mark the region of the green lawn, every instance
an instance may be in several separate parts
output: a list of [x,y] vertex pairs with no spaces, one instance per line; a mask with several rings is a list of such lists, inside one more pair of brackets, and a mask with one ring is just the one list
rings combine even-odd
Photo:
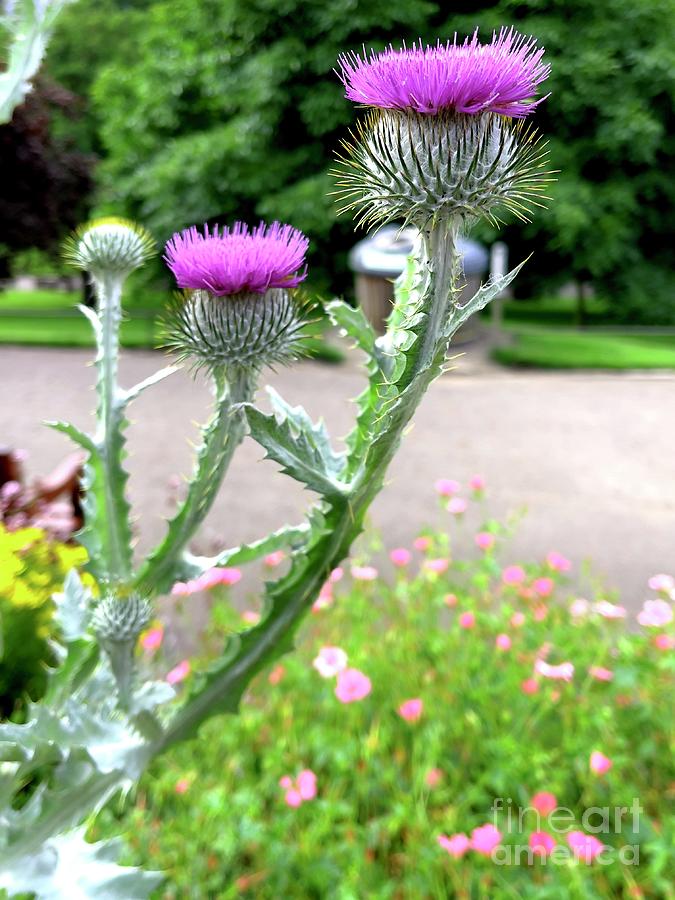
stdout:
[[[540,298],[524,300],[504,300],[503,305],[503,319],[505,323],[521,324],[526,323],[539,326],[564,327],[570,328],[576,326],[577,303],[575,297],[561,296],[545,296]],[[606,318],[606,306],[605,302],[596,298],[588,298],[585,302],[585,325],[600,325]],[[487,312],[488,318],[492,311],[488,306]]]
[[42,289],[31,291],[5,290],[0,292],[0,316],[6,311],[19,312],[26,310],[62,309],[73,308],[82,301],[82,294],[78,292],[67,292],[51,289]]
[[514,345],[496,349],[493,353],[493,358],[504,365],[567,369],[574,368],[627,369],[675,369],[675,335],[583,332],[557,330],[517,330],[513,329]]

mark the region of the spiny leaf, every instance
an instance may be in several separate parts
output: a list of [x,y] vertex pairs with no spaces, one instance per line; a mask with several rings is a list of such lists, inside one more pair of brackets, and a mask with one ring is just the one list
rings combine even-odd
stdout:
[[5,866],[0,862],[0,886],[12,894],[24,892],[35,894],[39,900],[121,900],[144,900],[165,880],[160,873],[145,872],[135,867],[123,867],[116,864],[121,848],[119,841],[88,843],[85,839],[85,828],[78,828],[52,838],[36,853],[23,857],[13,865]]
[[341,478],[345,468],[345,454],[333,452],[325,426],[321,421],[314,425],[302,407],[291,407],[271,388],[267,388],[275,414],[271,416],[264,414],[251,405],[246,405],[245,410],[252,436],[267,452],[267,456],[280,464],[283,471],[323,496],[343,493],[346,487]]

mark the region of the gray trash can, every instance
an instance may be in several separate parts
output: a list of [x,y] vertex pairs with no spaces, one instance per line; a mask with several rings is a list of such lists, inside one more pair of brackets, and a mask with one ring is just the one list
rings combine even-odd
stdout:
[[[401,228],[395,225],[386,225],[353,247],[349,255],[349,264],[355,275],[355,289],[356,297],[366,316],[377,331],[382,332],[391,307],[393,296],[393,281],[403,271],[407,257],[412,250],[416,232],[414,228]],[[463,255],[465,286],[461,299],[462,303],[471,298],[480,286],[481,278],[488,271],[489,253],[481,244],[469,239],[460,239],[459,246]],[[480,328],[478,318],[474,316],[460,329],[454,341],[468,341],[477,337]]]

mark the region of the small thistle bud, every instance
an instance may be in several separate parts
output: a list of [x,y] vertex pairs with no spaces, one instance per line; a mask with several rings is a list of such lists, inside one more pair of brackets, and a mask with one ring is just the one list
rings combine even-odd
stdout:
[[266,365],[290,361],[302,353],[302,345],[313,306],[295,290],[306,276],[305,255],[309,242],[297,229],[274,222],[270,227],[262,223],[251,231],[238,221],[232,228],[215,226],[211,232],[206,225],[203,232],[191,228],[173,237],[167,244],[165,258],[183,292],[176,296],[165,319],[164,328],[167,346],[198,367],[217,369],[232,367],[256,370]]
[[143,265],[145,261],[154,254],[156,246],[154,240],[147,230],[130,220],[114,217],[96,219],[82,226],[64,242],[63,256],[71,265],[89,272],[96,277],[107,275],[126,275]]
[[104,597],[97,606],[92,618],[92,626],[109,661],[117,686],[119,703],[125,709],[129,704],[133,685],[135,670],[134,650],[139,636],[152,619],[152,607],[148,600],[133,593],[129,598],[121,598],[111,595]]
[[104,645],[115,644],[135,643],[140,633],[147,627],[152,617],[152,608],[148,600],[133,593],[129,598],[119,598],[115,596],[108,596],[101,600],[92,617],[92,625],[95,632]]
[[374,108],[359,127],[354,143],[344,143],[346,153],[340,158],[338,195],[344,202],[343,210],[356,207],[360,221],[369,225],[399,219],[425,229],[443,219],[470,219],[481,215],[498,222],[494,209],[503,206],[525,220],[548,180],[542,169],[546,154],[534,131],[510,120],[525,118],[542,101],[533,99],[537,87],[550,72],[533,40],[503,29],[488,45],[479,45],[477,33],[458,46],[456,38],[445,45],[405,48],[368,56],[346,55],[340,61],[347,98]]

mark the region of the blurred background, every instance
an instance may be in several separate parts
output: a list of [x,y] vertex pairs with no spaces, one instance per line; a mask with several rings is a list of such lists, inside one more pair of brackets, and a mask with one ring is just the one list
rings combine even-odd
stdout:
[[[64,280],[57,252],[63,234],[88,215],[110,213],[138,218],[163,242],[178,228],[205,221],[281,219],[311,234],[310,287],[321,293],[354,294],[347,258],[355,239],[349,215],[337,218],[329,172],[337,148],[357,116],[333,70],[339,52],[421,39],[432,42],[480,31],[484,39],[504,23],[538,39],[552,65],[549,100],[538,107],[535,124],[549,137],[552,167],[560,170],[549,204],[529,226],[509,225],[498,235],[485,226],[473,235],[488,246],[498,238],[506,243],[514,262],[535,251],[517,284],[517,302],[506,304],[503,327],[508,338],[493,352],[502,362],[538,365],[675,366],[675,293],[672,269],[672,236],[675,231],[674,133],[667,131],[675,93],[675,7],[670,0],[564,0],[439,3],[431,0],[318,0],[77,0],[60,15],[34,92],[0,133],[0,163],[4,186],[0,202],[0,279],[7,285],[1,299],[0,340],[17,342],[74,343],[87,341],[85,322],[73,321],[72,299],[52,289],[78,287]],[[131,345],[152,345],[154,314],[165,298],[168,281],[160,263],[136,279],[130,295],[131,315],[124,338]]]

